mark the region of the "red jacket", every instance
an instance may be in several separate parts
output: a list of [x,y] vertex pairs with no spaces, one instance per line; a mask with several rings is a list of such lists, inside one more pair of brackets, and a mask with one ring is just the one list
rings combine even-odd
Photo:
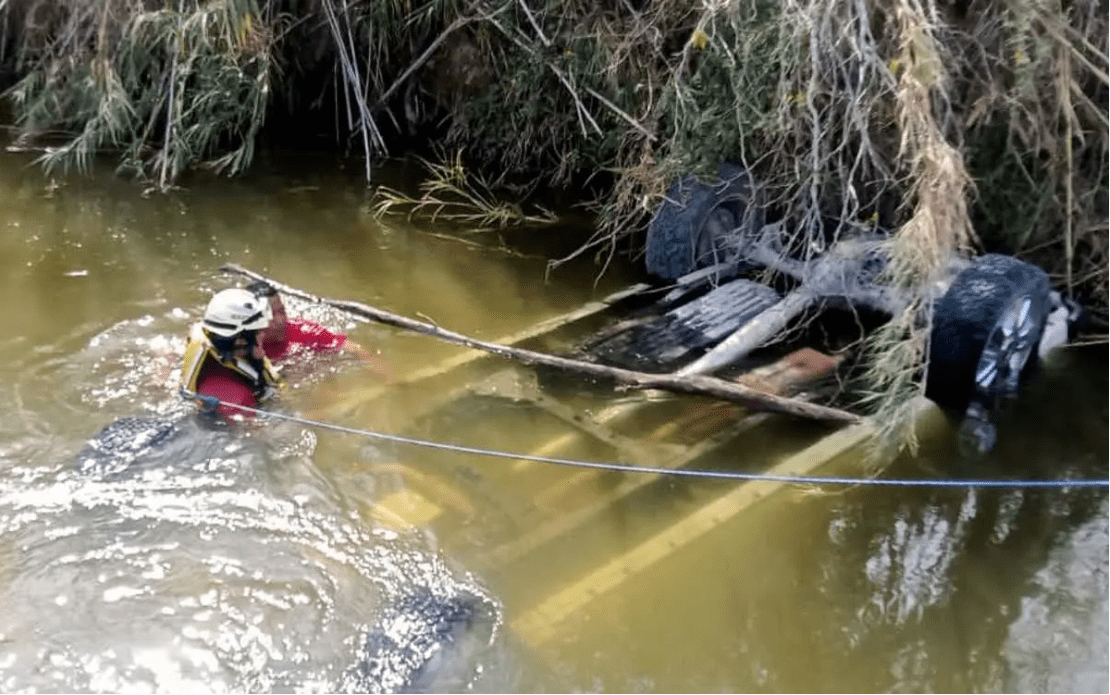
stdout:
[[321,325],[317,323],[303,319],[290,319],[287,324],[285,339],[281,341],[268,341],[263,344],[263,349],[270,360],[276,362],[285,359],[294,353],[304,350],[309,350],[315,352],[340,349],[347,343],[347,335],[331,332]]

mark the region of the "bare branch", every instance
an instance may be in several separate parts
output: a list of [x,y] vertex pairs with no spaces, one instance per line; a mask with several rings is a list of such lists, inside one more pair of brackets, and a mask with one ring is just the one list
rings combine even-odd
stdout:
[[221,270],[264,281],[290,295],[312,302],[323,304],[356,316],[399,328],[530,364],[548,366],[593,377],[613,380],[627,388],[640,390],[655,389],[687,394],[708,396],[740,403],[754,409],[771,411],[813,419],[840,422],[861,422],[860,417],[847,411],[771,394],[734,382],[703,376],[678,376],[662,374],[652,374],[617,368],[479,340],[420,321],[356,302],[330,299],[309,294],[234,264],[225,264]]

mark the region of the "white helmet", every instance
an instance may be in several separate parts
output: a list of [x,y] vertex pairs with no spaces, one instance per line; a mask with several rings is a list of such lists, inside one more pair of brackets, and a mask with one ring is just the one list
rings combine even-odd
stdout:
[[215,336],[226,337],[233,337],[244,331],[260,330],[268,326],[272,318],[272,313],[269,302],[266,298],[259,298],[247,290],[235,288],[222,290],[214,295],[207,306],[202,323],[204,329]]

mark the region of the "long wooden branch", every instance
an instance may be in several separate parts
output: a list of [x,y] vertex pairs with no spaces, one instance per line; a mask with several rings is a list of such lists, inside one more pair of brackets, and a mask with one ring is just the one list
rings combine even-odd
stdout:
[[843,410],[770,394],[733,382],[707,376],[678,376],[670,374],[652,374],[602,365],[479,340],[437,326],[356,302],[324,298],[307,293],[235,264],[224,264],[220,270],[267,282],[282,292],[312,302],[323,304],[355,316],[523,362],[527,364],[543,365],[600,378],[612,379],[628,389],[655,389],[678,393],[707,396],[740,403],[752,409],[778,412],[816,420],[852,423],[862,421],[860,416]]

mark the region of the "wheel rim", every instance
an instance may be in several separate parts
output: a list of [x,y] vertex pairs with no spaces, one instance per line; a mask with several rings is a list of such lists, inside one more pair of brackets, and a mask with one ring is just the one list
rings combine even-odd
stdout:
[[1010,303],[988,337],[977,365],[975,373],[975,388],[979,395],[988,402],[1015,397],[1020,384],[1020,379],[1034,347],[1033,342],[1037,327],[1032,319],[1032,297],[1022,295]]

